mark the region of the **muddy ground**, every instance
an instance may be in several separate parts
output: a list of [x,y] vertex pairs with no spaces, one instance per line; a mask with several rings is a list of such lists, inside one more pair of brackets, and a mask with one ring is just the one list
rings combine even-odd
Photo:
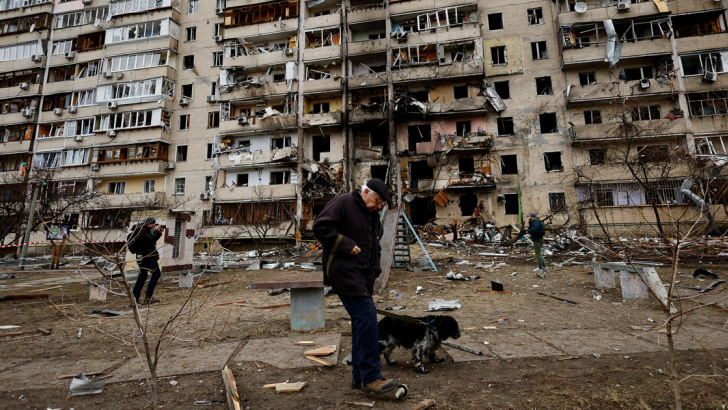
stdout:
[[[595,290],[592,270],[584,265],[552,266],[545,279],[537,278],[529,257],[479,258],[465,251],[433,249],[440,272],[393,270],[388,289],[405,293],[400,314],[419,316],[433,299],[460,299],[463,308],[448,313],[457,319],[463,334],[479,343],[488,360],[455,363],[444,350],[439,353],[448,360],[441,364],[426,364],[431,373],[421,376],[408,363],[408,352],[397,350],[398,366],[383,365],[383,374],[410,386],[405,400],[369,395],[350,389],[350,368],[340,362],[350,350],[350,336],[342,336],[339,363],[333,367],[282,369],[263,363],[241,362],[233,359],[249,340],[300,335],[290,330],[288,307],[265,310],[233,305],[213,306],[220,303],[244,301],[253,307],[288,303],[288,293],[270,296],[263,290],[248,290],[250,283],[286,272],[269,270],[213,273],[204,275],[209,284],[234,281],[229,284],[196,290],[191,304],[202,307],[194,318],[178,318],[175,345],[211,348],[236,344],[228,364],[236,378],[244,409],[328,409],[351,408],[346,402],[375,402],[374,409],[406,409],[427,398],[435,399],[437,409],[666,409],[674,404],[667,374],[669,367],[667,351],[658,327],[666,315],[653,297],[631,302],[622,300],[620,289]],[[0,409],[141,409],[151,407],[147,380],[107,383],[101,394],[66,399],[70,379],[35,388],[33,377],[13,367],[22,362],[64,360],[99,360],[115,363],[105,371],[107,375],[129,360],[139,360],[132,342],[140,346],[130,315],[107,318],[90,314],[93,309],[129,310],[127,298],[109,294],[107,302],[89,302],[87,285],[80,281],[37,293],[48,293],[53,304],[67,306],[55,310],[47,300],[0,301],[0,325],[20,325],[15,329],[0,332],[52,328],[51,336],[33,335],[19,339],[0,339]],[[710,335],[700,340],[683,341],[677,360],[680,377],[719,374],[725,376],[728,368],[728,301],[686,315],[684,333]],[[224,387],[219,371],[210,371],[161,379],[160,403],[167,409],[227,409],[224,403],[212,403],[211,407],[192,406],[195,400],[225,400]],[[724,377],[690,377],[681,384],[685,409],[724,409],[728,404],[728,386]],[[154,339],[165,321],[179,309],[185,297],[171,277],[163,277],[155,296],[162,300],[148,312],[150,334]],[[71,270],[14,273],[19,279],[3,280],[0,296],[23,293],[47,287],[33,280],[80,276]],[[334,294],[326,297],[326,332],[349,332],[349,317]],[[567,330],[577,337],[583,333],[584,343],[603,347],[596,356],[587,349],[576,355],[548,336]],[[301,392],[278,394],[261,386],[288,380],[309,382]],[[505,261],[508,266],[487,270],[444,260],[449,257],[477,262]],[[726,279],[728,266],[706,263],[682,266],[681,272],[690,273],[697,267],[706,267]],[[616,335],[648,348],[625,351],[610,348]],[[480,293],[474,290],[489,289],[492,277],[500,278],[509,294]],[[466,282],[448,281],[444,277],[448,270],[484,278]],[[684,310],[727,297],[726,292],[684,303]],[[537,350],[535,344],[522,340],[525,333],[544,343],[552,353]],[[682,286],[706,286],[710,281],[680,277]],[[379,307],[395,304],[388,293],[376,299]],[[541,290],[578,303],[570,304],[536,293]],[[12,379],[22,380],[22,388],[2,385]],[[190,364],[203,359],[192,353],[188,358]],[[548,259],[549,263],[568,259],[557,255]],[[47,373],[54,376],[60,371],[48,365]],[[696,295],[696,291],[683,289],[684,295]],[[657,268],[665,279],[668,268]],[[512,354],[501,354],[506,347]],[[635,325],[649,330],[634,330]],[[424,289],[416,295],[417,285]]]

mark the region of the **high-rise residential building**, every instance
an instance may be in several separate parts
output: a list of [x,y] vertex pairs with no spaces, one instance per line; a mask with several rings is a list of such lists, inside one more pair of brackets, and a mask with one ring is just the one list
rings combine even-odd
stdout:
[[[500,226],[516,222],[531,210],[554,216],[553,222],[581,225],[588,231],[596,229],[595,212],[624,229],[623,234],[650,235],[644,188],[610,160],[610,152],[625,147],[625,118],[643,130],[629,145],[636,155],[658,156],[678,144],[695,156],[727,156],[728,44],[725,1],[702,0],[646,1],[621,0],[553,1],[387,0],[382,1],[136,0],[0,0],[0,176],[57,167],[57,188],[72,196],[92,191],[106,195],[104,202],[65,210],[58,220],[120,237],[133,219],[136,206],[172,206],[198,212],[207,236],[240,246],[259,236],[289,242],[310,239],[313,218],[332,197],[360,186],[373,176],[388,182],[413,224],[462,222],[477,215]],[[681,178],[674,177],[655,187],[661,205],[695,207],[680,191]],[[0,192],[13,189],[7,182]]]

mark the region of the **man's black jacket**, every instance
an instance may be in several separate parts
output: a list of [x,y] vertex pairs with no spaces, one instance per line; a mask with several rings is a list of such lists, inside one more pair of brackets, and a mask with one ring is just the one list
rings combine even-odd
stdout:
[[[315,220],[313,230],[316,237],[324,246],[322,261],[324,268],[324,284],[332,287],[337,294],[345,296],[361,297],[372,296],[374,283],[381,272],[380,265],[381,248],[379,244],[383,231],[379,218],[379,212],[370,212],[366,207],[359,191],[340,195],[329,202]],[[330,267],[330,272],[325,271],[330,253],[339,234],[343,235]],[[350,251],[357,245],[362,251],[357,255],[350,255]]]
[[162,236],[162,232],[148,227],[144,225],[139,225],[135,230],[135,244],[138,244],[139,248],[137,255],[143,255],[144,258],[150,257],[159,258],[159,254],[156,247],[157,240]]

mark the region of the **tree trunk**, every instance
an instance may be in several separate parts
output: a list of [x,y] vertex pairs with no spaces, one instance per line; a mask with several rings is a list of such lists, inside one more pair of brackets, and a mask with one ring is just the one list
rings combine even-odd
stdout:
[[[679,383],[679,377],[677,372],[677,368],[675,355],[674,342],[672,332],[672,324],[673,320],[672,318],[668,318],[666,325],[668,345],[668,353],[670,364],[671,380],[674,396],[676,410],[682,410],[682,406],[681,393]],[[668,309],[667,317],[670,317],[670,313]]]

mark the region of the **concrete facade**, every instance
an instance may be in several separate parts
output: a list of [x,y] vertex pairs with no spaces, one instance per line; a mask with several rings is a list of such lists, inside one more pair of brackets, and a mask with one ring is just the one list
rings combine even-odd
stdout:
[[[282,204],[276,215],[276,239],[289,242],[311,239],[311,220],[331,197],[359,186],[373,176],[387,180],[414,224],[462,222],[478,215],[499,225],[518,223],[519,211],[554,215],[553,222],[595,227],[583,197],[584,174],[601,194],[600,212],[619,216],[620,223],[650,223],[645,203],[620,200],[640,195],[625,176],[594,159],[589,152],[618,145],[618,122],[607,113],[618,105],[636,108],[641,121],[661,131],[646,137],[645,146],[671,141],[688,146],[694,155],[727,155],[728,35],[726,31],[726,1],[684,0],[635,3],[587,1],[585,10],[576,11],[574,2],[442,0],[316,2],[241,0],[64,1],[22,0],[1,2],[0,21],[7,30],[0,36],[0,164],[2,173],[17,173],[21,165],[61,168],[59,183],[89,186],[104,194],[131,197],[153,193],[159,204],[183,203],[186,210],[197,212],[209,238],[230,239],[233,225],[247,218],[237,214],[271,200]],[[121,229],[131,216],[131,210],[107,210],[121,219],[98,227]],[[609,25],[616,29],[619,58],[610,69]],[[74,209],[68,221],[86,221],[85,209]],[[677,192],[664,206],[684,207]]]

